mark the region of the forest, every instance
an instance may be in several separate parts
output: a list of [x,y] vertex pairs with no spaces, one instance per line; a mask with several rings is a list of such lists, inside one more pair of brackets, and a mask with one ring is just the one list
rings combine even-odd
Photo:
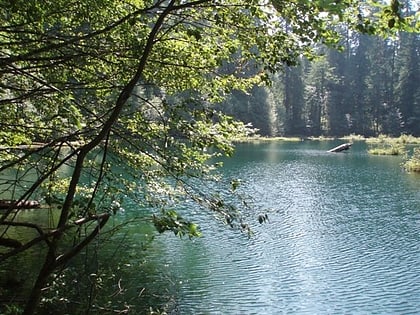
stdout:
[[[369,2],[354,0],[312,1],[308,0],[268,1],[231,0],[96,0],[86,1],[48,0],[0,0],[0,314],[104,314],[129,313],[129,307],[121,294],[125,291],[116,275],[120,264],[104,267],[108,261],[101,258],[104,246],[114,232],[124,236],[126,208],[138,219],[135,227],[139,246],[150,242],[144,235],[156,235],[168,232],[180,237],[193,238],[203,235],[195,219],[205,215],[205,226],[212,227],[214,222],[246,235],[251,229],[242,215],[249,205],[238,193],[239,180],[218,176],[220,158],[233,156],[236,139],[246,136],[249,122],[263,135],[334,135],[419,134],[420,91],[419,86],[419,16],[409,1]],[[256,215],[253,219],[265,222],[266,217]],[[142,252],[137,246],[126,250]],[[130,258],[125,253],[116,258]],[[140,297],[142,289],[135,296]]]
[[272,84],[268,87],[254,87],[250,93],[234,92],[221,107],[227,113],[246,123],[250,123],[264,136],[328,136],[337,137],[353,134],[370,137],[382,134],[397,136],[404,134],[420,136],[420,38],[418,34],[402,33],[392,38],[385,38],[358,33],[343,27],[340,31],[342,37],[340,50],[320,46],[316,49],[320,56],[312,60],[301,57],[296,66],[290,66],[272,75]]

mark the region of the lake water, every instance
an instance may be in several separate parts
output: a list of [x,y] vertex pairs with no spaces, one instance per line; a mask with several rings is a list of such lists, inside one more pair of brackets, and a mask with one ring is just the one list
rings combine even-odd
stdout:
[[[243,179],[242,189],[254,198],[253,210],[246,214],[254,233],[251,238],[200,216],[197,219],[203,231],[203,237],[192,240],[177,238],[169,234],[158,235],[145,252],[141,249],[145,234],[133,225],[128,237],[131,241],[126,253],[130,258],[127,264],[131,271],[131,283],[125,283],[136,297],[136,304],[151,305],[154,296],[165,297],[169,314],[418,314],[420,310],[420,176],[402,171],[400,157],[368,156],[365,143],[357,143],[346,153],[327,153],[337,142],[305,142],[296,143],[280,142],[267,142],[239,144],[235,157],[226,161],[223,171],[227,177]],[[269,223],[259,224],[257,218],[259,213],[268,213]],[[164,300],[156,298],[156,304]]]
[[[251,206],[244,214],[254,233],[252,237],[223,225],[193,208],[187,210],[202,228],[203,236],[192,240],[186,238],[180,239],[169,233],[160,235],[149,225],[140,219],[126,225],[111,237],[112,243],[107,243],[108,234],[80,255],[84,268],[70,267],[70,273],[90,283],[90,277],[94,277],[98,266],[92,249],[102,243],[100,254],[107,257],[100,265],[107,271],[101,278],[101,289],[96,293],[90,286],[86,289],[69,278],[63,292],[75,291],[73,300],[92,294],[102,294],[99,305],[121,309],[129,305],[133,314],[149,314],[150,308],[164,310],[170,315],[187,314],[218,315],[285,314],[420,314],[420,175],[405,173],[400,166],[402,159],[397,157],[367,155],[365,142],[355,143],[349,151],[344,153],[326,153],[330,149],[341,142],[327,142],[305,141],[301,142],[267,142],[239,144],[235,156],[224,161],[223,173],[228,178],[242,178],[240,191],[249,194],[253,199]],[[132,218],[140,212],[134,207],[114,217],[117,224]],[[259,214],[268,214],[269,222],[262,224],[258,223]],[[30,268],[18,272],[26,277],[32,277]],[[23,216],[38,216],[37,212],[23,212]],[[1,275],[8,272],[8,266],[2,269]],[[33,256],[39,255],[34,248]]]

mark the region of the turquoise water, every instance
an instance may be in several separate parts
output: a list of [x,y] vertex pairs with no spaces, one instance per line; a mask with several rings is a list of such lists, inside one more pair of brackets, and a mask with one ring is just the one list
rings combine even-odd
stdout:
[[[243,213],[254,233],[252,237],[223,225],[194,207],[184,208],[201,227],[204,236],[190,240],[186,238],[180,239],[169,233],[160,235],[144,220],[144,211],[134,205],[113,218],[116,224],[134,219],[113,234],[105,233],[100,241],[81,254],[82,269],[70,265],[70,271],[85,280],[98,272],[94,249],[98,243],[99,254],[107,257],[100,263],[104,272],[98,300],[99,305],[121,310],[128,307],[132,314],[148,314],[150,308],[164,310],[169,314],[224,314],[418,314],[420,309],[420,175],[405,173],[400,166],[402,159],[397,157],[367,155],[365,143],[355,143],[349,152],[342,153],[325,152],[341,142],[327,142],[306,141],[295,143],[281,142],[239,143],[235,156],[224,161],[222,171],[227,178],[242,178],[241,192],[252,197],[251,207]],[[87,290],[69,278],[69,282],[62,290],[75,291],[72,300],[83,299],[88,293],[96,296],[88,280]],[[269,222],[262,224],[258,223],[259,214],[268,214]],[[31,269],[24,269],[18,273],[30,277]],[[36,215],[36,212],[28,212],[21,215]]]
[[[401,159],[397,157],[368,156],[364,143],[356,143],[349,152],[336,154],[325,151],[339,143],[325,142],[310,142],[292,143],[270,142],[266,143],[239,145],[235,157],[226,161],[223,170],[226,176],[243,178],[242,190],[253,196],[254,205],[247,215],[255,234],[251,238],[200,217],[204,237],[191,241],[187,239],[180,240],[170,235],[158,236],[144,258],[150,268],[144,296],[151,290],[165,295],[169,298],[168,309],[171,314],[418,314],[420,307],[420,176],[404,173],[400,167]],[[259,224],[256,218],[259,213],[268,213],[269,223]]]

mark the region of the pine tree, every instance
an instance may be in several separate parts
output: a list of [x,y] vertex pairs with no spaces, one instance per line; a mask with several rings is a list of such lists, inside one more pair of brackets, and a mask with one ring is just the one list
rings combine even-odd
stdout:
[[420,40],[419,35],[404,33],[400,37],[400,48],[398,54],[397,80],[396,84],[395,99],[396,104],[401,112],[403,123],[403,131],[408,134],[420,135],[420,61]]
[[286,68],[283,76],[284,80],[284,95],[283,102],[285,109],[285,118],[284,129],[285,135],[289,136],[302,135],[304,126],[303,116],[302,118],[304,103],[304,94],[303,77],[302,66],[295,66]]

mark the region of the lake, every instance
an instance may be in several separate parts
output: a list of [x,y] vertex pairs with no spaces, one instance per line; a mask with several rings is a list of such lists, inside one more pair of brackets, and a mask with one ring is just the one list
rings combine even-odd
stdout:
[[[302,142],[267,142],[238,144],[236,155],[225,162],[222,172],[229,178],[243,178],[241,190],[252,196],[254,203],[251,211],[245,213],[254,233],[251,238],[211,220],[206,216],[196,215],[204,236],[193,240],[176,238],[171,234],[157,235],[150,244],[144,245],[146,233],[133,224],[123,236],[131,241],[123,243],[132,280],[124,284],[135,298],[129,302],[145,305],[164,303],[169,314],[418,314],[420,307],[420,179],[418,175],[405,173],[400,166],[402,159],[398,157],[367,155],[365,142],[356,142],[347,153],[326,153],[329,149],[341,143],[328,141],[306,141]],[[260,225],[257,218],[259,213],[267,213],[269,221]]]
[[[401,168],[402,157],[368,155],[365,142],[356,142],[347,153],[327,153],[329,149],[341,143],[336,141],[273,142],[239,143],[234,157],[225,160],[221,171],[227,179],[242,178],[241,192],[253,199],[244,215],[253,232],[252,236],[222,224],[193,206],[183,206],[182,212],[188,212],[201,227],[203,236],[195,239],[179,238],[170,233],[158,234],[151,225],[143,221],[144,212],[137,206],[127,207],[113,219],[117,225],[128,220],[134,220],[112,234],[105,233],[99,243],[95,242],[54,282],[67,281],[61,294],[70,294],[75,302],[85,300],[89,291],[101,308],[119,310],[129,307],[133,314],[149,314],[150,310],[164,310],[169,314],[235,315],[244,314],[418,314],[420,307],[420,175],[405,173]],[[35,247],[29,260],[23,256],[0,272],[3,277],[9,270],[33,260],[34,270],[42,256]],[[18,270],[23,279],[35,276],[30,268]],[[266,213],[269,221],[260,225],[257,217]],[[104,259],[98,265],[95,252],[96,246]],[[37,211],[19,214],[40,219]],[[78,261],[83,263],[82,268],[76,267]]]

